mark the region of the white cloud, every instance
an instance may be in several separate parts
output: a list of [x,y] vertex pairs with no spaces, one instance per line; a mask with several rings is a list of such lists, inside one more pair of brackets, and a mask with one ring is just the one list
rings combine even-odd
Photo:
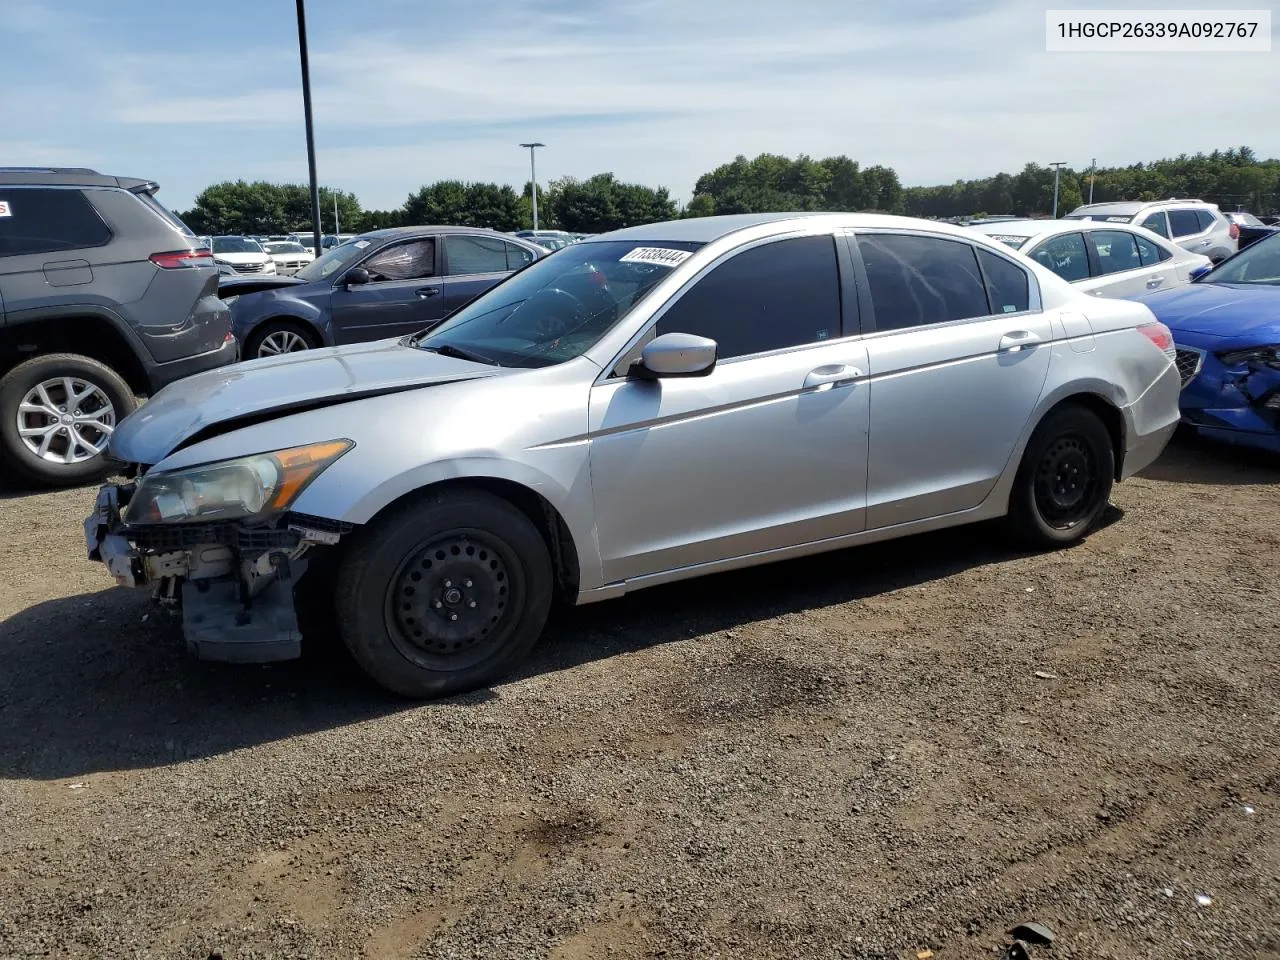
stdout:
[[[1043,9],[1025,4],[908,0],[874,8],[831,0],[794,0],[784,5],[746,0],[641,0],[612,4],[543,0],[535,5],[474,0],[445,19],[424,4],[367,0],[358,28],[347,11],[326,22],[326,6],[312,13],[312,63],[321,179],[358,193],[368,207],[396,205],[419,184],[442,177],[524,182],[528,157],[515,144],[534,136],[550,145],[539,156],[540,179],[610,170],[625,179],[663,185],[686,199],[697,176],[739,153],[848,154],[862,162],[892,165],[906,183],[946,181],[1017,169],[1025,162],[1122,163],[1246,142],[1264,155],[1280,154],[1280,134],[1267,119],[1277,79],[1273,57],[1260,55],[1072,55],[1044,53]],[[66,110],[64,129],[38,120],[39,105],[0,106],[0,116],[40,131],[23,136],[75,150],[80,116],[116,127],[108,158],[122,167],[173,168],[197,187],[232,168],[245,177],[305,178],[294,49],[287,45],[229,48],[214,33],[207,49],[187,56],[108,49],[97,58],[102,87]],[[204,152],[166,151],[165,144],[207,142]]]

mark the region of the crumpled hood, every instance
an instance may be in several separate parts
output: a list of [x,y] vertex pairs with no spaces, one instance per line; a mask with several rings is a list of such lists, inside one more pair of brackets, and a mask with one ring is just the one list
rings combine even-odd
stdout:
[[355,345],[311,350],[229,365],[177,381],[163,389],[119,424],[110,442],[108,456],[124,463],[156,464],[190,438],[220,424],[277,413],[281,415],[333,402],[344,402],[374,395],[513,372],[510,368],[501,368],[450,358],[403,345],[396,339]]
[[1242,337],[1259,343],[1276,341],[1280,336],[1280,286],[1253,284],[1237,284],[1194,283],[1131,298],[1147,305],[1163,323],[1177,336],[1181,331],[1226,338]]

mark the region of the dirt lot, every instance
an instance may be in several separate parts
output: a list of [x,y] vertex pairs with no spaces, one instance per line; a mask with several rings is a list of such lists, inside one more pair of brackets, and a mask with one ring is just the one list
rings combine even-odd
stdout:
[[521,677],[489,692],[426,706],[393,701],[369,687],[332,643],[319,642],[301,663],[226,668],[190,660],[174,625],[82,558],[79,522],[92,503],[90,490],[0,499],[0,957],[378,958],[833,957],[993,957],[1011,923],[1038,918],[1058,935],[1036,958],[1280,957],[1280,462],[1180,440],[1148,474],[1117,489],[1112,522],[1074,551],[1018,555],[986,527],[924,537],[658,590],[562,615]]

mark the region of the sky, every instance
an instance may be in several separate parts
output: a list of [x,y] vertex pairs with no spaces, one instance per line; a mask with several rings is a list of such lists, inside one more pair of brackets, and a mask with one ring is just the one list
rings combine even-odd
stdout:
[[[1020,169],[1028,161],[1108,166],[1245,144],[1271,158],[1280,155],[1280,43],[1272,53],[1045,53],[1044,11],[1048,4],[1014,0],[397,0],[306,0],[320,183],[354,192],[367,209],[394,208],[422,184],[445,178],[525,184],[530,155],[517,144],[539,139],[538,180],[611,171],[624,181],[667,187],[677,200],[688,200],[697,177],[740,154],[836,155],[895,168],[904,184],[943,183]],[[198,4],[129,0],[3,0],[0,36],[0,165],[75,165],[157,180],[166,205],[183,211],[205,185],[230,179],[306,182],[307,170],[295,11],[292,0],[227,0]],[[1276,0],[1196,0],[1199,8],[1275,7]],[[1158,3],[1094,1],[1075,5],[1096,9],[1159,7]]]

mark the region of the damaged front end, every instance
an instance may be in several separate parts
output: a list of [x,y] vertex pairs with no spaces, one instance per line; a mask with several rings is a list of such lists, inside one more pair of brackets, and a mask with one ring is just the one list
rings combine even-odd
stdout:
[[169,609],[180,610],[187,645],[200,659],[245,663],[258,663],[297,658],[302,649],[294,591],[316,547],[332,547],[354,528],[350,524],[292,512],[287,508],[311,479],[350,448],[349,441],[337,441],[162,474],[131,471],[141,475],[132,482],[101,487],[93,514],[83,522],[89,560],[102,562],[119,585],[137,588],[150,587],[154,598]]
[[1184,390],[1182,406],[1184,420],[1205,435],[1251,446],[1280,451],[1280,346],[1216,352],[1200,351],[1201,360]]

